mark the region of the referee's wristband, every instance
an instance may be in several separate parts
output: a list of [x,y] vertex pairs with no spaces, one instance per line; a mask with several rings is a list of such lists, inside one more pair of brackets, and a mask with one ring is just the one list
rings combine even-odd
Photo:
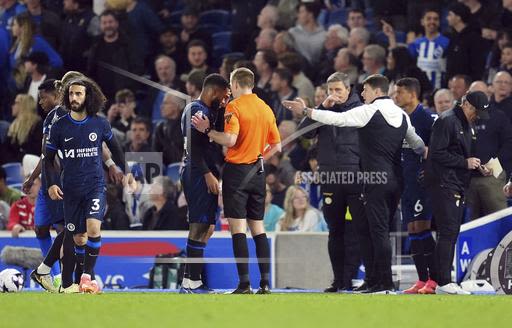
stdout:
[[109,169],[110,167],[115,165],[115,163],[110,157],[106,162],[105,160],[105,164]]

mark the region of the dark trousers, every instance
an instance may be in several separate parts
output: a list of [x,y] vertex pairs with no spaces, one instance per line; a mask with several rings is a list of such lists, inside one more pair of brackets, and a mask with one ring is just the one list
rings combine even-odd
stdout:
[[386,184],[365,185],[364,190],[364,203],[367,220],[367,225],[361,225],[361,229],[360,233],[364,235],[365,242],[361,244],[361,249],[370,264],[370,270],[367,269],[367,283],[370,285],[381,284],[387,287],[392,285],[391,257],[392,253],[389,234],[394,215],[397,209],[401,194],[402,188],[401,182],[395,179],[388,179]]
[[432,277],[438,284],[442,286],[451,282],[451,271],[454,255],[456,243],[459,233],[464,214],[464,196],[459,192],[439,187],[433,187],[428,189],[431,194],[433,215],[435,219],[437,229],[436,256],[436,262],[438,269],[437,277]]
[[[323,198],[323,211],[325,219],[329,229],[328,244],[328,251],[334,275],[334,285],[340,288],[350,288],[352,279],[357,272],[361,258],[359,250],[359,238],[354,238],[356,227],[358,222],[366,220],[361,195],[361,187],[357,185],[335,184],[326,184],[321,186],[321,190]],[[352,217],[352,222],[345,220],[345,215],[348,207]]]

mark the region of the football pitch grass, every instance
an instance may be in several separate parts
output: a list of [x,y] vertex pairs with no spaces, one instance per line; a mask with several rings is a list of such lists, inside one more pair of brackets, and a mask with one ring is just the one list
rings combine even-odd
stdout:
[[512,323],[512,296],[457,296],[365,295],[319,294],[228,295],[183,295],[171,293],[104,293],[100,295],[62,295],[37,292],[23,292],[15,294],[0,294],[0,327],[59,327],[74,328],[85,327],[89,328],[100,327],[174,327],[178,328],[201,327],[281,327],[285,328],[302,327],[408,327],[412,328],[425,327],[493,327],[509,327]]

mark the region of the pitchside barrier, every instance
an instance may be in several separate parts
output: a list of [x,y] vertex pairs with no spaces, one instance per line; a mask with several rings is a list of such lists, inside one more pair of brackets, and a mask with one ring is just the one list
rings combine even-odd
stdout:
[[[467,273],[467,278],[474,279],[476,278],[488,280],[499,293],[501,291],[507,293],[512,290],[512,208],[508,208],[462,225],[457,243],[454,264],[456,281],[460,282]],[[470,263],[474,258],[474,264]]]

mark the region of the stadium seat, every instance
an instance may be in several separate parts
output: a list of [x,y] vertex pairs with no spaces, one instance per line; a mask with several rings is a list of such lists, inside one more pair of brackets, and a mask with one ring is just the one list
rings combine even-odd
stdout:
[[230,26],[231,22],[231,16],[229,12],[225,10],[209,10],[200,14],[199,19],[199,25],[208,24],[222,26],[226,26],[224,27]]
[[338,9],[333,11],[329,13],[328,17],[327,26],[332,26],[330,25],[338,24],[345,25],[348,17],[348,13],[347,9],[343,8],[342,9]]
[[213,58],[222,58],[222,56],[226,54],[231,52],[231,37],[232,33],[230,32],[218,32],[220,33],[215,33],[212,35],[213,47]]
[[2,166],[6,172],[6,184],[11,185],[19,183],[23,183],[22,168],[22,164],[18,162],[13,162],[11,163],[7,163],[3,165]]
[[180,180],[180,176],[181,162],[177,162],[177,163],[168,164],[166,172],[167,177],[169,177],[173,183],[178,183]]
[[13,184],[7,185],[11,188],[15,189],[19,191],[23,191],[22,190],[23,183],[17,183]]
[[[389,40],[387,36],[381,31],[380,31],[376,33],[375,38],[378,44],[383,45],[386,47],[389,45]],[[406,41],[406,33],[402,31],[395,31],[396,42],[399,43],[405,43]]]
[[328,10],[324,9],[322,9],[319,14],[317,18],[317,23],[325,28],[327,26],[329,14]]
[[201,30],[206,32],[210,34],[214,34],[222,32],[226,32],[230,30],[230,27],[221,25],[209,24],[200,24],[199,27]]

